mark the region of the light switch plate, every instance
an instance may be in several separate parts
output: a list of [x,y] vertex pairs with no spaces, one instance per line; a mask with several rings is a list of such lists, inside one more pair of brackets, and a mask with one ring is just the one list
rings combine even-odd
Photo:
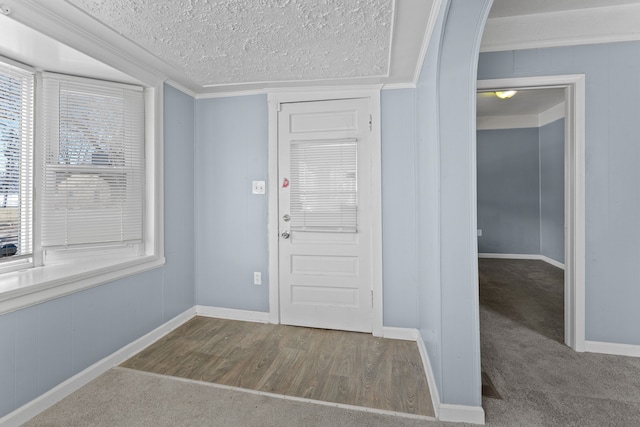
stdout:
[[252,181],[252,193],[255,194],[265,194],[265,181]]

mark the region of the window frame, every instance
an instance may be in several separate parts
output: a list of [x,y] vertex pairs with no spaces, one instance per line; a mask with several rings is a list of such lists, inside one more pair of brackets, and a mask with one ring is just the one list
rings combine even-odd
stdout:
[[[42,128],[43,124],[42,109],[42,72],[35,71],[34,126],[35,132],[33,177],[34,192],[33,205],[33,265],[19,265],[19,270],[3,272],[0,268],[0,314],[13,311],[160,267],[165,264],[164,251],[163,160],[163,100],[164,82],[157,80],[142,83],[144,98],[144,149],[145,161],[144,184],[143,255],[127,256],[120,254],[110,254],[110,248],[95,252],[104,254],[104,259],[85,259],[80,255],[81,249],[72,249],[68,252],[79,251],[75,257],[73,253],[61,261],[44,264],[43,249],[40,243],[40,237],[42,193],[39,189],[42,184]],[[13,64],[17,62],[8,58],[0,57],[1,61]]]
[[[43,72],[41,76],[44,84],[40,86],[42,97],[41,109],[55,107],[54,111],[46,111],[40,124],[43,129],[49,128],[49,136],[42,132],[37,140],[36,154],[42,160],[40,173],[45,172],[76,174],[104,174],[115,176],[124,174],[137,177],[143,196],[145,189],[144,174],[139,172],[144,171],[144,123],[137,129],[122,135],[123,163],[106,169],[101,166],[60,164],[56,161],[51,163],[52,156],[58,158],[62,136],[63,118],[62,97],[64,92],[82,93],[85,97],[120,97],[120,91],[124,91],[122,98],[121,112],[123,116],[135,117],[142,112],[138,108],[144,109],[144,91],[142,86],[98,80],[55,73]],[[39,243],[44,251],[44,265],[49,260],[56,260],[61,263],[66,259],[73,261],[74,255],[81,253],[76,249],[84,245],[82,252],[90,252],[95,257],[118,256],[118,252],[136,254],[145,246],[142,240],[145,205],[143,201],[127,190],[127,197],[137,200],[141,204],[133,208],[124,204],[128,218],[132,218],[131,214],[141,215],[140,231],[141,235],[128,236],[135,241],[116,240],[99,242],[89,236],[85,236],[73,227],[63,227],[65,240],[73,235],[80,238],[86,242],[63,243],[59,232],[48,245],[42,235]],[[48,234],[47,220],[54,223],[60,220],[52,205],[59,209],[64,207],[53,199],[49,198],[48,209],[40,212],[41,230]],[[53,196],[50,182],[44,177],[39,181],[40,193],[44,198]],[[133,110],[130,105],[126,105],[126,101],[131,101],[130,95],[136,98],[132,101],[140,103]],[[90,214],[95,212],[95,206],[84,210]],[[140,160],[142,169],[133,168]],[[142,140],[142,146],[137,144]],[[43,204],[37,206],[42,209]]]
[[31,108],[32,116],[29,118],[31,127],[29,154],[28,156],[31,163],[31,175],[27,181],[30,187],[29,191],[30,195],[29,199],[30,205],[27,209],[30,211],[28,215],[29,219],[27,226],[30,226],[30,253],[3,260],[0,264],[0,280],[2,274],[26,268],[30,268],[34,266],[34,261],[33,253],[35,250],[35,239],[33,234],[34,230],[34,213],[33,209],[34,203],[34,184],[35,144],[35,101],[36,79],[37,72],[35,68],[21,63],[12,59],[0,55],[0,62],[11,67],[18,69],[26,73],[31,74],[33,79],[31,88],[33,99],[31,99]]

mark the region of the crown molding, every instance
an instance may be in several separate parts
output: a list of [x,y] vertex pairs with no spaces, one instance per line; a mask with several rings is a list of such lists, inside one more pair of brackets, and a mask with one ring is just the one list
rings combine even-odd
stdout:
[[196,92],[184,86],[179,83],[172,80],[166,80],[165,83],[182,92],[190,96],[195,99],[198,95]]
[[251,82],[228,85],[214,85],[207,87],[196,84],[187,77],[181,68],[171,65],[68,2],[64,0],[3,0],[3,4],[11,9],[10,17],[89,56],[141,81],[157,83],[164,82],[198,99],[213,98],[232,95],[262,93],[272,90],[292,87],[309,88],[325,86],[349,87],[368,85],[380,85],[387,82],[391,85],[415,85],[420,71],[442,0],[394,0],[393,30],[390,36],[389,73],[381,76],[372,77],[283,82],[279,81]]
[[539,126],[539,119],[537,114],[529,114],[531,115],[493,116],[489,116],[477,117],[476,124],[477,130],[488,130],[511,129],[538,128]]
[[583,9],[488,19],[482,39],[481,52],[503,51],[604,43],[632,41],[640,40],[640,3],[623,5]]
[[421,47],[412,82],[414,87],[416,87],[418,82],[427,53],[430,42],[441,10],[443,6],[443,0],[434,0],[432,6],[426,30],[423,38]]
[[62,0],[4,0],[3,4],[11,9],[9,17],[30,27],[62,43],[108,65],[145,83],[155,85],[160,83],[166,79],[165,74],[144,56],[151,56],[147,52],[135,54],[121,48],[121,44],[128,41],[106,27],[87,17],[81,12]]
[[542,112],[538,115],[539,119],[539,127],[541,127],[554,122],[565,117],[566,106],[564,102],[556,105]]
[[195,96],[195,100],[208,99],[212,99],[232,97],[259,95],[267,94],[269,90],[263,89],[257,89],[253,90],[237,90],[225,92],[205,93],[200,93]]
[[478,116],[476,124],[477,130],[519,129],[528,128],[539,128],[565,117],[565,103],[562,102],[538,114],[518,115],[488,116]]

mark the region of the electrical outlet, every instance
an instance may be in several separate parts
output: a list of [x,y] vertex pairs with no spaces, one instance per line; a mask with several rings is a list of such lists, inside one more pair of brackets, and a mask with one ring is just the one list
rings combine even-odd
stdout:
[[480,237],[482,236],[482,229],[478,229],[477,232],[477,236]]
[[252,181],[252,193],[255,194],[265,194],[265,181]]
[[261,276],[261,272],[254,272],[254,285],[261,285],[262,283]]

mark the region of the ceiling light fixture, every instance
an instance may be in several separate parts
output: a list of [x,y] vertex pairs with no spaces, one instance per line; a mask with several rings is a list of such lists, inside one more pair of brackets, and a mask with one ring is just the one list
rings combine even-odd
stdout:
[[509,90],[505,91],[496,91],[495,94],[498,98],[503,99],[508,99],[514,96],[517,92],[518,91],[512,90]]

